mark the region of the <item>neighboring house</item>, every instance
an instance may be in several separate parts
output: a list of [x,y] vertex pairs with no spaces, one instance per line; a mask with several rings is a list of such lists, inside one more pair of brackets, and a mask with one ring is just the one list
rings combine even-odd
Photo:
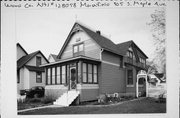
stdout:
[[[138,71],[142,70],[146,70],[146,59],[148,58],[138,46],[132,41],[130,41],[118,44],[114,44],[111,40],[101,35],[100,31],[95,32],[84,26],[78,23],[75,23],[70,32],[66,40],[57,57],[58,61],[43,65],[41,67],[45,67],[46,75],[46,83],[45,92],[46,96],[51,96],[55,98],[58,98],[56,102],[58,105],[58,99],[60,100],[66,92],[70,97],[70,91],[77,90],[78,95],[75,98],[79,95],[79,100],[80,102],[84,101],[97,100],[98,96],[102,94],[112,94],[114,93],[127,94],[135,96],[136,92],[136,78]],[[140,86],[138,90],[142,92],[145,91],[144,79],[140,79],[139,82]]]
[[58,60],[57,57],[58,56],[54,54],[50,54],[48,58],[49,63],[50,62],[54,62]]
[[155,85],[153,86],[156,86],[160,84],[160,80],[153,74],[149,74],[148,76],[149,78],[149,82],[148,80],[149,84]]
[[24,49],[18,42],[17,45],[17,89],[19,94],[21,90],[29,89],[34,86],[45,86],[45,73],[44,68],[38,66],[42,65],[40,64],[44,64],[48,63],[48,61],[44,55],[43,55],[41,51],[38,51],[28,54]]
[[160,80],[160,83],[166,83],[166,79],[165,74],[161,73],[155,73],[157,74],[153,74]]

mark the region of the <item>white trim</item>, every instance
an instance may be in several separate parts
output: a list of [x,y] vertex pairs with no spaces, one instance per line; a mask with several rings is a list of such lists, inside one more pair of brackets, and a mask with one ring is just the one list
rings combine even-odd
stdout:
[[68,89],[68,87],[63,85],[47,85],[46,84],[45,89]]
[[126,87],[134,87],[134,85],[126,85]]
[[98,59],[96,59],[88,57],[82,56],[77,56],[79,57],[75,57],[61,60],[54,62],[40,65],[39,67],[42,67],[46,66],[60,63],[73,60],[76,59],[86,59],[100,62],[100,60]]
[[120,65],[115,63],[113,63],[106,61],[102,60],[102,63],[105,63],[111,65],[120,67]]

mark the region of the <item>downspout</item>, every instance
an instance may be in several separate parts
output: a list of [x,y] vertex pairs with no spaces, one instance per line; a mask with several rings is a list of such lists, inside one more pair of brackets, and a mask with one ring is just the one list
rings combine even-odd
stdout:
[[102,53],[104,50],[104,48],[101,48],[100,55],[100,61],[102,61]]

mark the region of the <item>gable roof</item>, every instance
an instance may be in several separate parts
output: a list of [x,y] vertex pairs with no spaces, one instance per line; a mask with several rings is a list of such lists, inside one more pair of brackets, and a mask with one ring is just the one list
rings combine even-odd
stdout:
[[[49,57],[52,56],[52,57],[56,62],[58,60],[57,57],[58,56],[54,54],[50,54]],[[49,61],[49,58],[48,59]]]
[[135,56],[139,56],[137,52],[137,50],[144,56],[146,57],[144,58],[148,58],[144,52],[134,43],[135,42],[131,40],[126,42],[125,42],[117,44],[117,45],[119,49],[119,52],[120,50],[122,54],[125,55],[126,55],[126,53],[131,45],[133,48],[134,46]]
[[17,68],[20,69],[22,67],[28,62],[35,56],[39,53],[40,53],[47,62],[48,64],[49,62],[46,58],[39,49],[38,51],[36,51],[25,56],[24,56],[17,61]]
[[18,46],[24,51],[27,56],[28,54],[24,48],[19,44],[21,43],[17,43],[17,47]]
[[85,33],[93,39],[94,39],[95,42],[102,48],[103,48],[108,51],[112,52],[119,55],[122,55],[120,51],[118,51],[118,47],[113,42],[107,38],[95,32],[80,24],[76,22],[72,28],[65,42],[58,55],[57,58],[61,58],[60,57],[62,54],[66,46],[70,40],[71,34],[71,33],[73,29],[76,25],[81,26],[79,27],[83,29],[81,30],[84,30]]
[[132,40],[130,41],[128,41],[123,43],[117,44],[114,43],[109,39],[100,34],[95,32],[84,26],[76,22],[73,26],[66,40],[57,57],[59,59],[68,43],[70,41],[71,33],[73,30],[73,29],[76,25],[80,26],[81,29],[89,36],[102,48],[107,51],[109,51],[116,54],[123,56],[125,55],[130,45],[134,45],[146,58],[148,58],[139,48]]

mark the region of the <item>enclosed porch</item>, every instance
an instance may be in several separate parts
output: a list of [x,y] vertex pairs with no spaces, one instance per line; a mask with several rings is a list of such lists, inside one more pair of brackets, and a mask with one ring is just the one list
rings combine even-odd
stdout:
[[52,63],[44,65],[46,73],[46,78],[45,95],[53,98],[56,99],[60,97],[65,93],[69,91],[78,91],[79,93],[79,101],[84,101],[95,100],[99,94],[99,87],[98,80],[100,76],[99,75],[99,69],[100,61],[98,60],[83,56],[80,56],[69,59],[63,60],[62,60]]

